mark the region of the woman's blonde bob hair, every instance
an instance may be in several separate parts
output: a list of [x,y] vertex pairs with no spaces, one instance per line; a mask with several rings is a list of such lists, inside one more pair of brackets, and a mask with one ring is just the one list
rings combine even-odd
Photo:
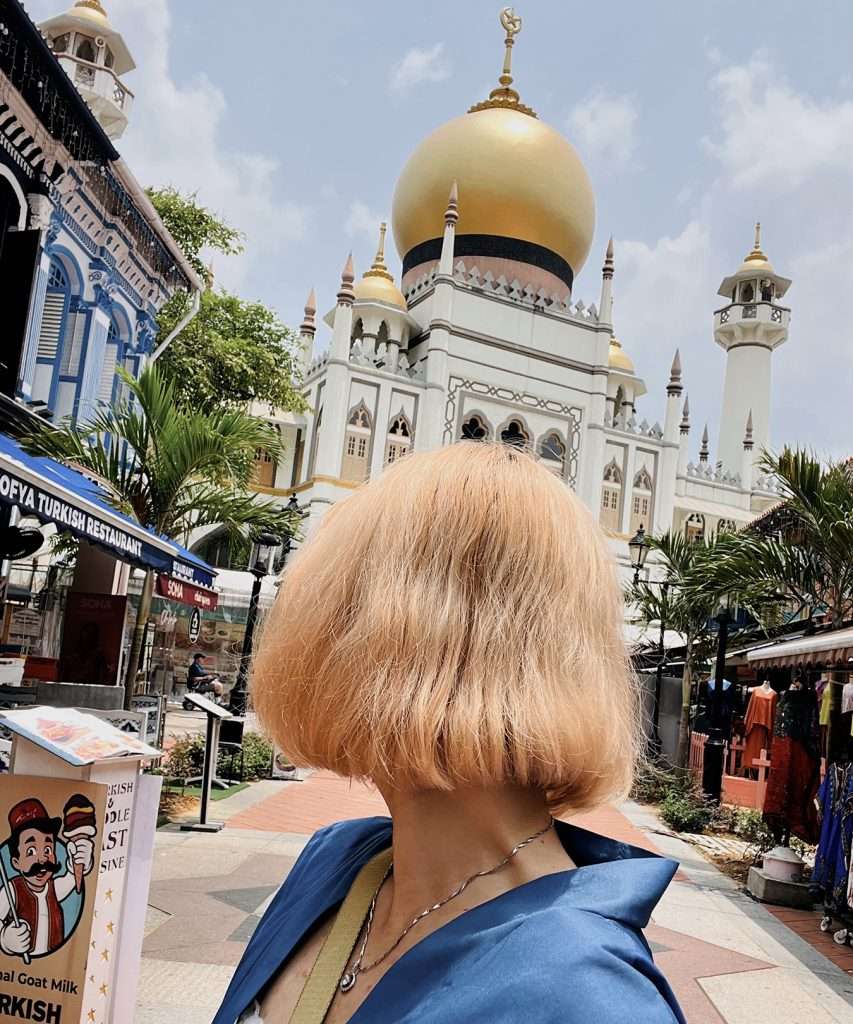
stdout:
[[435,451],[409,455],[329,511],[288,568],[265,626],[252,673],[255,708],[277,744],[295,763],[366,779],[394,789],[438,789],[512,784],[542,789],[553,812],[587,809],[628,792],[638,751],[638,697],[623,638],[623,603],[603,534],[579,499],[531,456],[508,445],[464,442]]

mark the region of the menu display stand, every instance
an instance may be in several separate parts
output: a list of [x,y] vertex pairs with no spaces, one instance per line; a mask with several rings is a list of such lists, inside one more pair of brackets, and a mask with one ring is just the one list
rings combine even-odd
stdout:
[[[63,1022],[87,1024],[96,1017],[108,1024],[127,1024],[129,1008],[135,1004],[161,782],[160,776],[140,774],[143,765],[159,758],[162,753],[97,717],[71,708],[36,707],[0,712],[0,721],[12,734],[11,775],[4,776],[8,789],[17,786],[25,797],[39,799],[57,815],[63,806],[53,794],[62,785],[71,793],[104,793],[101,800],[92,795],[95,811],[96,861],[88,877],[89,890],[83,889],[91,917],[82,917],[72,942],[82,944],[81,957],[69,957],[64,987],[51,991],[52,999],[67,1001],[67,1012],[62,1013]],[[48,961],[35,959],[23,972],[47,976]],[[63,948],[73,949],[70,939]]]
[[[210,833],[216,833],[224,827],[222,822],[209,822],[207,818],[211,791],[215,778],[219,741],[220,726],[222,721],[233,717],[229,711],[204,696],[189,692],[185,697],[188,702],[206,714],[207,718],[204,763],[201,779],[200,815],[198,822],[183,823],[180,830]],[[224,788],[228,788],[228,784],[216,779]]]

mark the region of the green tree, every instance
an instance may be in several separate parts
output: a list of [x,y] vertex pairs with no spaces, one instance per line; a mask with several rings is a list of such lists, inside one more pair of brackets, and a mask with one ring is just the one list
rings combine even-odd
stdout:
[[[156,365],[148,365],[137,380],[123,373],[130,400],[98,412],[89,423],[45,429],[25,439],[29,451],[71,462],[101,477],[110,486],[113,505],[155,532],[186,544],[193,530],[214,525],[224,527],[234,538],[243,538],[260,531],[295,533],[297,525],[289,511],[272,501],[261,500],[247,489],[252,459],[258,448],[278,459],[281,445],[277,432],[267,423],[240,410],[221,406],[205,412],[186,408],[176,401],[175,390]],[[125,677],[125,699],[129,706],[139,665],[145,630],[150,616],[154,572],[146,572]]]
[[764,454],[760,467],[778,481],[781,497],[779,505],[749,529],[726,537],[713,561],[704,566],[704,576],[693,583],[695,591],[702,589],[717,597],[727,593],[766,624],[783,611],[793,619],[825,612],[834,627],[839,627],[853,616],[853,467],[849,462],[824,464],[806,451],[785,449],[779,456]]
[[[201,298],[200,310],[159,359],[163,372],[174,385],[176,399],[188,407],[209,410],[220,404],[244,405],[257,400],[280,410],[301,410],[306,406],[298,387],[300,377],[298,336],[281,322],[274,312],[259,302],[249,302],[224,291],[213,292],[211,271],[204,265],[204,255],[212,251],[231,256],[243,252],[244,235],[197,202],[196,194],[184,195],[172,187],[157,190],[149,189],[148,194],[164,223],[207,288]],[[158,313],[159,337],[166,338],[190,310],[190,297],[184,292],[177,292]]]
[[659,625],[662,620],[668,629],[676,630],[683,638],[685,645],[685,661],[682,679],[682,696],[676,764],[686,768],[689,752],[689,716],[693,681],[699,664],[704,662],[713,639],[710,623],[716,609],[713,596],[692,587],[698,565],[710,556],[717,539],[689,541],[682,532],[668,532],[659,537],[650,539],[651,547],[659,553],[660,577],[653,582],[639,581],[628,588],[627,599],[637,622],[646,626]]
[[208,282],[210,273],[203,261],[202,254],[205,250],[212,250],[227,255],[234,255],[244,252],[244,234],[229,225],[196,201],[197,192],[186,196],[171,187],[159,189],[148,189],[147,193],[161,219],[199,277]]
[[[282,324],[274,312],[258,302],[246,302],[231,294],[209,290],[202,294],[199,312],[168,347],[159,361],[162,370],[174,386],[177,400],[187,407],[210,409],[223,404],[244,406],[253,401],[263,402],[279,410],[301,411],[306,405],[297,384],[301,375],[298,369],[299,342],[294,332]],[[180,293],[163,307],[158,319],[161,337],[165,337],[187,312],[189,300],[185,293]]]

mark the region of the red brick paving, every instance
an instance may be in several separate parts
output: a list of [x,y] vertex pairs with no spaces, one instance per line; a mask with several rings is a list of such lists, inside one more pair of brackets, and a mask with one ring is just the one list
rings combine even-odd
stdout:
[[853,976],[853,946],[840,946],[833,941],[832,934],[843,926],[839,923],[834,923],[830,932],[826,933],[820,931],[819,925],[822,916],[820,912],[793,909],[764,905],[769,911],[802,939],[848,974]]

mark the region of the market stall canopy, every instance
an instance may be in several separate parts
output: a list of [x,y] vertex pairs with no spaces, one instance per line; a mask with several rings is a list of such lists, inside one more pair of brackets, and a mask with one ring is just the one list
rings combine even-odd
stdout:
[[[660,629],[658,625],[646,626],[635,623],[625,623],[623,633],[627,647],[631,653],[640,653],[658,649],[660,641]],[[666,630],[664,634],[664,649],[668,650],[682,647],[686,644],[684,637],[675,630]]]
[[768,645],[748,652],[747,657],[750,664],[758,664],[769,667],[785,667],[821,664],[845,664],[853,658],[853,628],[846,628],[807,637],[803,637],[780,643]]
[[207,563],[171,540],[143,527],[130,517],[112,507],[106,489],[77,471],[49,458],[28,455],[9,435],[0,434],[0,502],[18,506],[24,514],[33,515],[44,524],[49,524],[103,549],[118,559],[145,569],[153,569],[176,579],[203,587],[211,587],[216,573]]

